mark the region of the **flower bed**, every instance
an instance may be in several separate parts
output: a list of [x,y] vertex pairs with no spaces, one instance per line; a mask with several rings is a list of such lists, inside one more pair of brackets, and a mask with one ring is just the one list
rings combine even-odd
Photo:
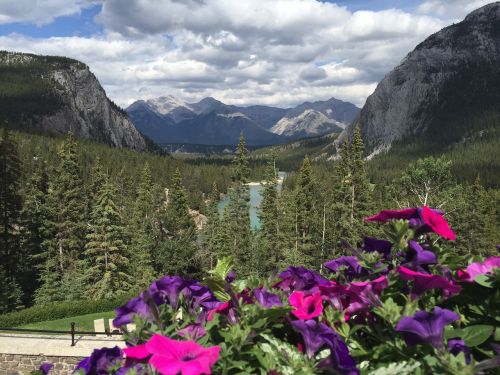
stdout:
[[[128,349],[99,349],[77,366],[77,372],[88,374],[114,373],[209,374],[302,374],[325,373],[348,374],[472,374],[483,373],[499,367],[500,256],[479,260],[456,270],[454,255],[443,251],[437,244],[438,237],[454,241],[455,236],[440,211],[424,207],[393,211],[386,210],[365,220],[384,223],[389,241],[366,237],[362,248],[349,250],[353,253],[324,263],[324,275],[301,267],[290,267],[273,280],[238,280],[232,271],[231,258],[222,259],[203,283],[170,275],[157,280],[145,291],[116,310],[115,325],[123,327]],[[126,325],[133,322],[137,326],[135,332],[126,332]]]

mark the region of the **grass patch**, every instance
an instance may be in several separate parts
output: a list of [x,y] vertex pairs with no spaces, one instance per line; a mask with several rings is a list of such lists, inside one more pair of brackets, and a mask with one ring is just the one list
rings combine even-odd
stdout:
[[108,320],[112,320],[115,315],[115,311],[108,311],[106,312],[89,314],[72,317],[65,318],[49,321],[38,322],[19,326],[15,328],[31,329],[56,330],[60,330],[69,331],[71,328],[71,322],[76,322],[76,331],[94,331],[93,320],[98,319],[105,318],[105,327],[109,327]]

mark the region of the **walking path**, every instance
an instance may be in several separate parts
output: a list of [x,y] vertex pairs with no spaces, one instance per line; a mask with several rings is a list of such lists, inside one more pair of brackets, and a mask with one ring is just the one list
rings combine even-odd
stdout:
[[49,356],[69,356],[80,357],[89,356],[95,348],[120,346],[121,348],[125,347],[124,341],[118,339],[118,336],[111,337],[101,336],[75,336],[76,345],[71,347],[71,335],[64,336],[24,334],[0,333],[0,353],[9,354],[42,355]]

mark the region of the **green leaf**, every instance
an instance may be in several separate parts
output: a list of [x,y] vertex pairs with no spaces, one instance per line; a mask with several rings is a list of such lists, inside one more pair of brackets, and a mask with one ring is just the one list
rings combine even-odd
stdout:
[[231,300],[231,296],[225,291],[225,287],[226,283],[225,283],[224,279],[212,278],[210,277],[205,280],[207,285],[214,294],[216,298],[223,302]]
[[486,341],[492,334],[495,327],[488,325],[475,325],[460,329],[456,329],[444,332],[447,339],[451,338],[458,337],[462,338],[467,346],[474,347],[480,345]]
[[224,280],[234,267],[233,258],[232,256],[228,256],[218,260],[216,267],[212,270],[209,271],[210,274],[214,276],[214,278],[221,279],[219,280]]
[[492,278],[488,275],[484,274],[480,275],[479,275],[473,280],[477,283],[482,286],[489,288],[493,288],[493,282]]

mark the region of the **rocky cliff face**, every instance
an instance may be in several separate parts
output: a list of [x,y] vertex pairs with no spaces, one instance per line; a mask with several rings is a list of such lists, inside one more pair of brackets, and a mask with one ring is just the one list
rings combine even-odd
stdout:
[[[105,92],[94,75],[84,63],[64,58],[5,52],[0,52],[0,69],[10,86],[4,86],[0,102],[0,107],[16,108],[1,115],[15,126],[46,131],[52,133],[65,134],[71,130],[76,137],[88,139],[118,147],[125,147],[137,150],[146,150],[150,147],[147,140],[142,136],[129,119],[127,114],[108,99]],[[44,105],[48,100],[51,105]]]
[[419,45],[393,70],[381,81],[374,92],[368,99],[359,116],[347,129],[342,138],[350,134],[356,126],[360,128],[368,151],[373,154],[390,148],[393,142],[425,133],[440,134],[444,139],[451,134],[464,136],[467,129],[454,127],[450,123],[452,113],[470,116],[479,111],[499,111],[500,104],[500,1],[483,7],[469,14],[464,21],[446,28],[432,35]]

